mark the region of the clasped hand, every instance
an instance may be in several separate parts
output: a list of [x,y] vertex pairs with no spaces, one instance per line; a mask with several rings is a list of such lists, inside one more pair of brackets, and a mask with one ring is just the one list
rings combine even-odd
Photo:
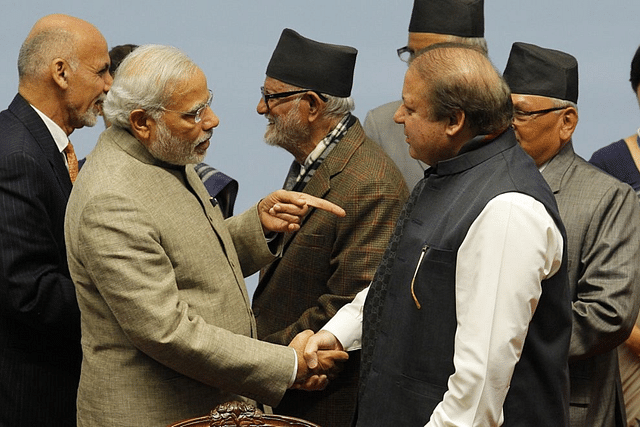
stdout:
[[[297,335],[291,342],[289,346],[294,348],[297,354],[298,362],[298,369],[295,383],[291,388],[310,391],[323,390],[334,377],[338,374],[342,367],[342,363],[348,359],[348,354],[344,351],[339,343],[331,348],[323,346],[319,349],[317,345],[310,342],[318,339],[318,334],[314,335],[313,331],[309,330],[305,330]],[[323,331],[319,333],[321,335]]]
[[259,202],[258,207],[258,211],[261,223],[265,232],[293,232],[298,230],[303,217],[306,215],[311,207],[324,210],[343,218],[346,214],[342,208],[328,201],[303,193],[282,190],[278,190],[270,194]]

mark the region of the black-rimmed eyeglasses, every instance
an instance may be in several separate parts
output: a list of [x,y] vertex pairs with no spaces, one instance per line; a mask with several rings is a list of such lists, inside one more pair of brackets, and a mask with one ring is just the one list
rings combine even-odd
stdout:
[[211,107],[212,102],[213,98],[213,94],[211,90],[209,90],[209,97],[205,104],[198,107],[195,111],[191,111],[187,112],[169,109],[162,107],[162,110],[167,111],[174,112],[185,115],[193,116],[195,123],[199,123],[202,119],[203,114],[207,107]]
[[400,60],[404,62],[409,63],[415,56],[415,51],[407,46],[402,47],[397,49],[397,54]]
[[525,119],[531,117],[535,115],[542,115],[547,114],[554,111],[557,111],[569,108],[570,107],[565,106],[561,107],[556,107],[545,109],[529,111],[525,111],[517,109],[514,109],[514,119]]
[[322,101],[326,102],[329,100],[325,96],[318,91],[309,89],[305,89],[292,91],[283,92],[270,94],[266,92],[264,86],[260,88],[263,99],[268,110],[271,110],[268,102],[270,99],[274,99],[283,98],[291,96],[308,92],[314,92],[319,96]]

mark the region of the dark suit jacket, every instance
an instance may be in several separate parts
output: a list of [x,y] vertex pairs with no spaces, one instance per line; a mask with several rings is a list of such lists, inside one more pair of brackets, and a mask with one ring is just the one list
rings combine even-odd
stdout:
[[65,208],[72,186],[63,158],[43,121],[34,110],[21,96],[17,95],[7,110],[0,113],[0,426],[46,425],[55,420],[56,425],[75,425],[75,401],[81,363],[79,313],[73,285],[68,270],[63,232]]
[[631,187],[597,169],[575,154],[570,141],[549,163],[542,173],[554,193],[567,234],[568,272],[573,301],[572,306],[573,316],[569,363],[571,392],[570,403],[570,418],[572,427],[597,426],[625,426],[625,421],[616,348],[629,336],[637,316],[639,294],[636,286],[640,278],[638,264],[640,256],[640,211],[636,196]]
[[[401,174],[388,156],[372,141],[365,137],[361,124],[357,121],[349,130],[328,156],[305,187],[304,192],[330,201],[344,208],[348,216],[342,219],[317,209],[306,216],[298,233],[286,235],[283,256],[264,269],[254,296],[253,305],[260,339],[287,345],[296,334],[306,329],[317,331],[346,303],[351,301],[356,294],[370,283],[390,237],[401,209],[409,194]],[[355,405],[359,352],[352,355],[342,374],[323,392],[288,391],[275,412],[304,418],[324,426],[348,425]]]

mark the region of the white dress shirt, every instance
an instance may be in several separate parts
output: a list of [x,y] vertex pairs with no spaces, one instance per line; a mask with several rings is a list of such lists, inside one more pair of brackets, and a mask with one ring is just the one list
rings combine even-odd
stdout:
[[[562,236],[552,218],[541,203],[527,195],[519,193],[505,193],[491,200],[472,224],[458,251],[455,277],[457,326],[453,359],[455,370],[448,380],[448,389],[432,414],[426,427],[447,426],[474,426],[501,425],[503,421],[502,409],[514,368],[520,357],[530,322],[541,294],[541,281],[554,275],[561,265],[563,245]],[[357,295],[351,303],[344,306],[323,328],[336,336],[347,351],[360,348],[363,307],[368,287]]]
[[43,121],[53,138],[60,153],[61,153],[68,170],[68,163],[66,155],[65,156],[64,151],[69,142],[68,136],[64,130],[56,123],[47,116],[42,112],[32,105],[31,106]]

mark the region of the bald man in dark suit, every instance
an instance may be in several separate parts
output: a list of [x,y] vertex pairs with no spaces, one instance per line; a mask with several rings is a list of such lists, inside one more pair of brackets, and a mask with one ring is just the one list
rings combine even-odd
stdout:
[[22,46],[18,62],[19,76],[19,91],[7,110],[0,113],[0,426],[23,426],[42,425],[75,426],[75,402],[81,362],[79,313],[74,288],[68,270],[63,232],[64,215],[72,184],[69,168],[73,171],[75,157],[69,153],[69,136],[75,129],[96,124],[100,104],[111,84],[107,44],[100,32],[88,22],[65,15],[49,15],[38,21]]

